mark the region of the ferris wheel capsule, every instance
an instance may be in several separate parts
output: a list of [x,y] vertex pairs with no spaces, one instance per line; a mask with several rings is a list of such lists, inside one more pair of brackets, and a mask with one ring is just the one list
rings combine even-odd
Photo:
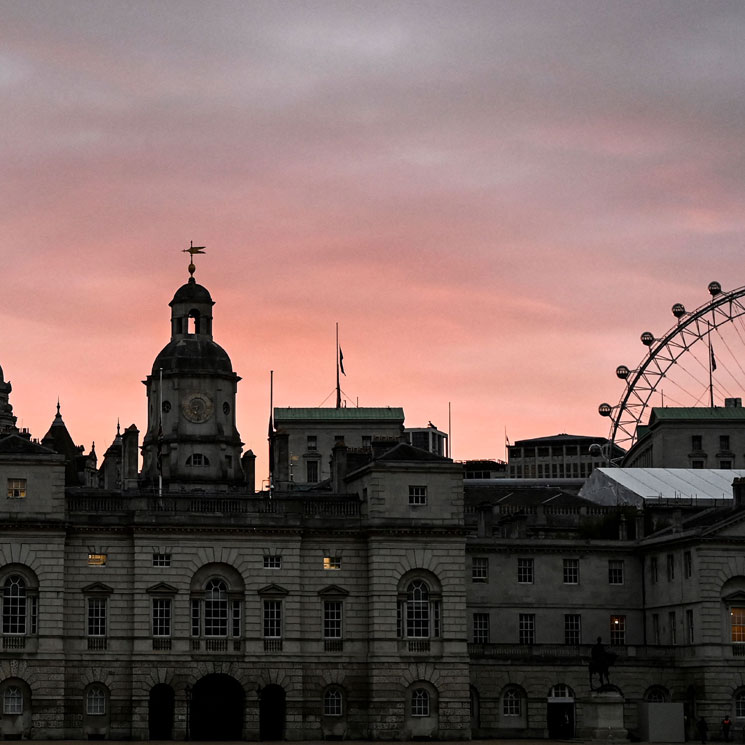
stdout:
[[630,371],[628,367],[624,365],[621,365],[616,368],[616,374],[618,378],[623,379],[627,379],[630,373]]
[[598,408],[598,412],[601,416],[608,417],[612,414],[612,408],[610,404],[606,403],[601,403]]
[[715,281],[709,282],[708,289],[709,293],[713,296],[720,294],[722,290],[720,282]]
[[649,347],[654,343],[655,339],[653,334],[648,331],[644,331],[640,337],[641,341],[645,346]]
[[675,303],[672,307],[672,313],[676,318],[680,319],[686,312],[684,305],[680,303]]

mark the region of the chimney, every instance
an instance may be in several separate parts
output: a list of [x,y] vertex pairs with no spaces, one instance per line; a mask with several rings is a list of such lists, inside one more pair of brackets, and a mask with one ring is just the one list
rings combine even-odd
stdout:
[[725,408],[742,408],[742,401],[741,397],[735,397],[733,398],[725,398],[724,405],[725,403]]
[[736,477],[733,481],[732,488],[733,492],[734,506],[736,510],[745,506],[745,478],[741,477]]
[[620,541],[624,541],[628,540],[628,534],[627,523],[625,515],[621,513],[619,521],[618,534],[618,538]]
[[249,450],[242,456],[241,461],[245,482],[246,488],[249,494],[255,494],[255,463],[256,457],[252,450]]
[[122,489],[126,491],[137,488],[138,469],[139,435],[139,431],[133,423],[124,432],[122,436],[123,459],[122,466]]
[[333,476],[332,485],[333,491],[338,494],[345,493],[346,486],[344,481],[347,471],[347,447],[343,440],[338,440],[334,445],[332,451],[332,472]]

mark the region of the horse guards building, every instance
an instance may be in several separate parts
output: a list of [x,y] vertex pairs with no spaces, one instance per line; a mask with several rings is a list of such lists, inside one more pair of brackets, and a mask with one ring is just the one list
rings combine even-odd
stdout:
[[[707,505],[665,494],[640,506],[596,503],[550,481],[464,480],[463,464],[405,443],[402,408],[274,409],[270,440],[272,488],[256,491],[254,454],[244,451],[235,420],[238,377],[227,354],[213,339],[213,299],[197,281],[192,274],[171,299],[170,340],[157,356],[146,380],[148,419],[143,439],[134,425],[119,431],[101,459],[75,445],[58,409],[48,433],[40,441],[16,427],[8,383],[0,369],[0,482],[7,491],[0,520],[1,641],[0,646],[0,735],[5,739],[185,739],[284,740],[365,738],[382,740],[499,737],[602,738],[646,733],[650,711],[669,712],[682,730],[703,714],[712,725],[729,712],[738,728],[745,722],[745,501],[737,478],[732,492]],[[607,684],[587,672],[596,639],[616,656]]]

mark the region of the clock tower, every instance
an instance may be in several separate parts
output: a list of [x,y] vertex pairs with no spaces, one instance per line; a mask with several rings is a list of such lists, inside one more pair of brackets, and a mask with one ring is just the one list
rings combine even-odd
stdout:
[[194,280],[194,263],[189,264],[189,281],[177,290],[171,302],[171,339],[154,361],[151,373],[145,381],[148,401],[148,427],[143,442],[143,479],[155,484],[162,477],[164,491],[222,491],[244,482],[240,461],[242,445],[235,421],[235,399],[239,378],[233,371],[229,355],[213,340],[212,329],[214,303],[208,290]]

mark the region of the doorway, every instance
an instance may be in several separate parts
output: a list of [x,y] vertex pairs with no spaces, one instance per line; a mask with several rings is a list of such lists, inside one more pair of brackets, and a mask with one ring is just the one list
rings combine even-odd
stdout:
[[190,716],[191,738],[195,740],[241,740],[243,735],[243,725],[245,698],[242,686],[231,676],[224,674],[210,674],[199,680],[194,686],[192,693]]
[[261,691],[260,698],[260,739],[264,741],[271,741],[282,740],[284,736],[286,711],[286,698],[284,689],[280,685],[273,684],[265,686]]
[[173,729],[175,698],[174,690],[170,685],[160,683],[156,685],[150,690],[148,715],[149,729],[149,740],[171,740],[173,735]]

